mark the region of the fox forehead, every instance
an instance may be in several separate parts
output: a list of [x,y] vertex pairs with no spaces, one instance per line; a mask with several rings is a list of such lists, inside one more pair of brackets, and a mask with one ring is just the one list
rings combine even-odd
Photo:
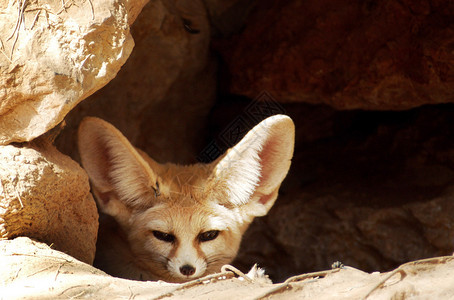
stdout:
[[174,203],[161,203],[152,207],[141,213],[136,219],[135,223],[149,230],[156,230],[175,234],[180,233],[187,235],[196,235],[204,231],[213,230],[217,230],[222,231],[232,229],[235,223],[231,215],[226,209],[219,205],[214,204],[210,205],[204,205],[196,204],[189,206],[180,206]]
[[158,165],[148,157],[145,153],[141,153],[145,159],[156,172],[158,176],[159,194],[154,205],[146,210],[141,212],[136,222],[150,230],[156,230],[165,232],[182,233],[193,235],[208,230],[219,230],[221,231],[231,229],[238,224],[234,222],[235,217],[232,211],[221,205],[217,204],[216,194],[212,193],[211,189],[213,182],[210,177],[212,171],[206,164],[199,164],[183,166],[170,163]]
[[211,168],[204,164],[197,164],[184,166],[172,163],[158,164],[149,158],[147,154],[140,152],[140,153],[145,160],[156,173],[157,177],[156,182],[159,186],[159,194],[161,194],[165,200],[157,199],[158,201],[177,202],[179,206],[191,206],[195,203],[206,202],[206,199],[209,193],[209,187],[212,181],[211,176]]

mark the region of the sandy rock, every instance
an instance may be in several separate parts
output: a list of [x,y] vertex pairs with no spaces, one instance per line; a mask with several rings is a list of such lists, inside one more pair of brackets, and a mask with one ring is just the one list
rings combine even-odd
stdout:
[[29,141],[58,124],[75,105],[105,85],[113,78],[131,53],[134,43],[129,31],[129,23],[135,19],[146,0],[131,1],[115,0],[93,1],[75,1],[65,2],[66,7],[62,7],[62,0],[40,1],[1,0],[2,16],[0,23],[1,41],[0,50],[0,144]]
[[302,102],[318,104],[324,103],[339,109],[402,110],[426,104],[454,102],[454,54],[453,50],[454,34],[454,7],[452,2],[407,0],[403,1],[327,1],[312,0],[308,1],[259,1],[254,11],[248,18],[246,27],[237,38],[221,41],[217,47],[227,64],[229,81],[228,92],[245,95],[254,98],[265,89],[282,102]]
[[45,245],[26,238],[18,238],[10,241],[0,241],[0,279],[1,283],[0,296],[6,299],[56,299],[77,298],[104,299],[108,298],[161,299],[263,299],[424,299],[449,299],[454,292],[454,257],[439,257],[428,260],[412,262],[401,266],[393,272],[369,274],[344,265],[341,269],[328,270],[319,274],[306,274],[282,284],[273,284],[253,279],[233,278],[230,272],[202,281],[195,281],[185,284],[172,284],[151,281],[143,282],[114,278],[61,252],[53,250]]
[[[2,266],[0,273],[0,279],[2,283],[0,287],[0,297],[7,299],[61,299],[84,296],[93,299],[107,299],[120,298],[124,295],[129,295],[145,283],[116,279],[89,265],[79,261],[73,257],[61,252],[51,249],[47,245],[37,242],[25,237],[20,237],[12,240],[0,241],[0,262]],[[163,284],[152,283],[147,285],[155,289],[157,293],[161,293]]]
[[9,145],[0,147],[0,227],[1,239],[11,239],[18,236],[27,236],[53,245],[52,248],[63,251],[87,263],[93,263],[98,225],[98,215],[96,205],[89,191],[88,177],[82,168],[75,162],[68,157],[60,153],[51,145],[44,142],[36,143],[30,145],[18,146]]

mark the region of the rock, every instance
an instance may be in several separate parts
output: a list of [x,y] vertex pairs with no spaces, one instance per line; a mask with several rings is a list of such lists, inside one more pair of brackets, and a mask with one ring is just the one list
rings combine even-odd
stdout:
[[56,144],[62,152],[77,157],[74,137],[80,120],[85,116],[97,116],[115,125],[135,145],[148,153],[156,160],[163,162],[170,161],[184,163],[193,162],[204,141],[206,118],[215,98],[216,78],[216,66],[210,50],[211,28],[205,6],[201,0],[169,1],[150,1],[144,8],[131,29],[136,45],[130,57],[115,79],[100,91],[82,103],[68,115],[67,122],[68,126]]
[[338,109],[403,110],[426,104],[454,102],[454,4],[441,1],[361,1],[313,1],[260,1],[248,19],[244,30],[235,38],[218,41],[216,48],[226,61],[227,79],[224,83],[228,92],[244,95],[253,98],[265,89],[281,102],[303,102],[317,104],[328,104]]
[[228,37],[237,32],[243,27],[246,20],[256,1],[254,0],[208,0],[204,1],[207,10],[210,16],[210,20],[214,35],[220,37]]
[[134,43],[129,31],[129,25],[136,17],[147,0],[128,1],[118,0],[64,2],[67,7],[62,7],[63,2],[58,0],[46,1],[1,0],[0,4],[3,16],[0,22],[1,41],[0,50],[0,129],[0,144],[4,145],[13,142],[29,141],[44,133],[62,121],[66,114],[78,103],[108,83],[116,74],[131,53]]
[[0,227],[1,239],[11,239],[18,236],[27,236],[49,244],[53,248],[67,253],[87,263],[93,263],[98,226],[98,215],[96,205],[90,193],[88,177],[83,169],[75,162],[68,157],[58,152],[55,147],[44,141],[36,141],[31,144],[0,146]]
[[23,237],[0,242],[0,278],[2,285],[0,296],[9,299],[36,299],[37,295],[44,299],[76,298],[81,297],[93,299],[120,298],[149,299],[241,299],[245,298],[258,299],[263,298],[274,299],[421,299],[429,297],[435,299],[448,299],[454,292],[453,278],[454,257],[439,257],[428,260],[412,262],[401,266],[393,272],[369,274],[347,266],[337,269],[325,271],[319,274],[305,274],[284,284],[273,284],[253,278],[248,280],[233,277],[231,272],[223,273],[202,281],[194,281],[189,284],[173,284],[149,281],[145,282],[127,280],[112,277],[61,252],[51,249],[45,245]]

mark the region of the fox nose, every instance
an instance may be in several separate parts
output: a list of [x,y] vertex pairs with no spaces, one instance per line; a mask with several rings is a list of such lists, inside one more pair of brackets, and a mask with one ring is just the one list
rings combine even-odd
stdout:
[[186,264],[179,268],[179,269],[181,273],[182,274],[186,276],[190,276],[194,274],[196,270],[195,269],[193,266]]

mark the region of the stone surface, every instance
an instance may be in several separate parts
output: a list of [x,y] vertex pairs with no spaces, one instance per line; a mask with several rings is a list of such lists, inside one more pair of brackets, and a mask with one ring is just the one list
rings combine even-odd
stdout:
[[95,299],[118,298],[151,299],[241,299],[317,299],[425,299],[429,297],[435,299],[449,299],[454,292],[454,257],[440,257],[425,261],[412,262],[401,266],[393,273],[377,273],[369,274],[353,268],[347,267],[319,274],[306,275],[299,280],[295,280],[287,284],[272,284],[255,279],[249,280],[222,277],[218,276],[213,279],[185,284],[170,284],[162,282],[143,282],[120,279],[108,276],[102,272],[71,257],[27,238],[18,238],[10,241],[0,241],[0,278],[2,285],[0,296],[6,299],[38,299],[49,299],[84,298]]
[[105,85],[113,78],[129,56],[134,44],[129,31],[129,23],[135,19],[146,0],[130,1],[115,0],[93,1],[78,1],[63,2],[58,0],[48,1],[35,1],[1,0],[2,16],[0,23],[0,143],[4,145],[13,142],[29,141],[44,133],[62,121],[66,114],[78,103]]
[[27,236],[51,244],[53,248],[63,251],[87,263],[93,263],[98,226],[98,215],[96,205],[92,196],[89,192],[88,176],[80,166],[68,157],[58,152],[55,147],[44,141],[38,141],[31,144],[26,144],[22,146],[9,145],[0,147],[0,227],[1,239],[11,239],[18,236]]
[[254,12],[249,16],[245,29],[235,38],[218,41],[216,48],[221,54],[226,63],[226,73],[224,83],[228,92],[254,97],[264,90],[270,92],[282,102],[302,102],[318,104],[328,104],[338,109],[403,110],[426,104],[454,102],[454,6],[452,2],[431,0],[427,1],[408,0],[404,1],[318,1],[281,1],[267,0],[257,2]]
[[[202,0],[167,1],[152,1],[147,4],[131,28],[136,45],[130,57],[117,76],[107,86],[79,105],[67,118],[68,127],[56,143],[62,152],[77,156],[74,137],[80,120],[85,116],[97,116],[113,124],[129,138],[133,144],[149,153],[153,158],[161,162],[171,161],[185,163],[194,162],[198,149],[203,141],[207,115],[215,100],[216,76],[216,67],[210,48],[211,27],[205,5]],[[213,4],[213,11],[218,7]]]
[[237,33],[243,26],[250,12],[253,8],[257,0],[205,0],[204,2],[210,18],[210,22],[212,27],[214,36],[221,37],[229,37],[233,34]]

